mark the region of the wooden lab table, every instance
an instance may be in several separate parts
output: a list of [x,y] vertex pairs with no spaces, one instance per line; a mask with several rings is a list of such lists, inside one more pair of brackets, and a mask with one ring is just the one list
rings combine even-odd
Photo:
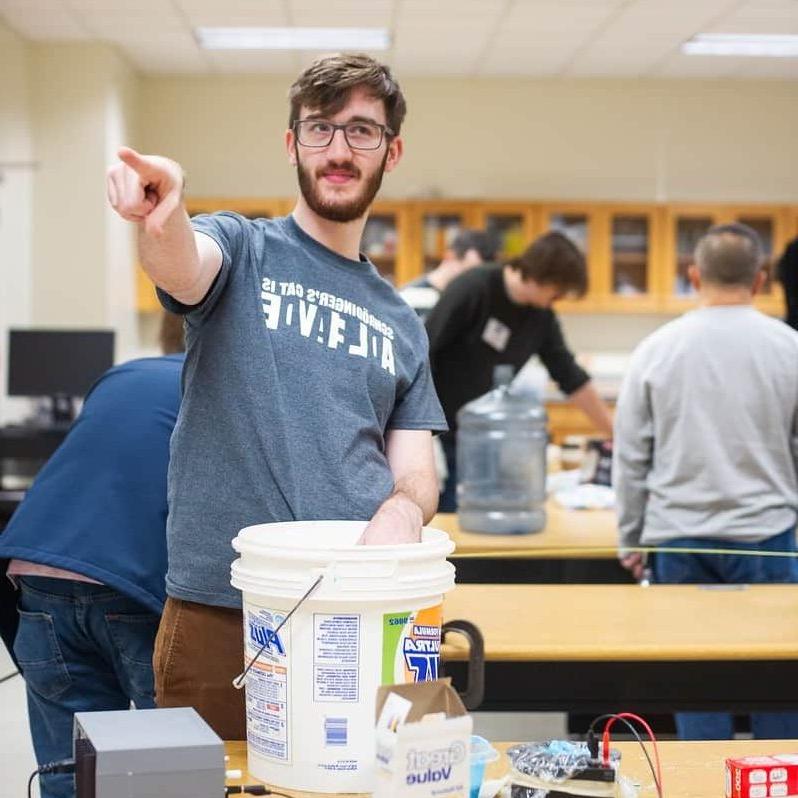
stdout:
[[[485,699],[479,708],[487,710],[595,713],[624,710],[653,713],[696,710],[739,711],[798,709],[798,692],[795,688],[798,654],[798,585],[712,586],[661,585],[648,587],[633,585],[467,585],[458,585],[444,600],[444,621],[464,619],[480,628],[485,642]],[[444,670],[461,690],[465,685],[468,648],[459,635],[449,635],[443,651]]]
[[473,533],[461,530],[455,513],[440,513],[428,525],[448,533],[457,547],[451,559],[457,567],[457,581],[463,583],[632,583],[632,577],[617,562],[618,535],[616,513],[612,510],[567,510],[551,498],[546,502],[547,524],[542,532],[519,535],[498,535]]
[[[725,794],[725,758],[730,757],[798,752],[798,740],[764,741],[736,740],[705,742],[663,742],[658,744],[661,760],[664,795],[668,798],[719,798]],[[621,773],[642,786],[641,798],[651,798],[656,795],[652,778],[642,751],[637,743],[619,742],[612,745],[621,752]],[[228,742],[225,749],[230,758],[227,768],[242,770],[242,779],[229,780],[229,784],[245,784],[258,783],[247,774],[246,746],[245,742]],[[493,743],[502,753],[501,758],[487,767],[485,779],[499,779],[508,772],[509,764],[504,752],[512,743]],[[298,798],[318,798],[319,793],[303,793],[291,790],[280,790]]]

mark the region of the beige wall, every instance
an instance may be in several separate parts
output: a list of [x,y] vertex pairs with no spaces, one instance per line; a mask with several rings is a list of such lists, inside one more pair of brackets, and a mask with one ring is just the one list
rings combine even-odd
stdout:
[[[651,200],[798,201],[798,160],[795,156],[795,132],[798,128],[798,82],[762,81],[574,80],[505,80],[412,79],[404,82],[410,110],[405,128],[406,159],[399,169],[385,180],[382,197],[507,197]],[[282,135],[286,125],[288,76],[268,77],[238,76],[173,77],[156,76],[142,79],[141,108],[144,124],[139,146],[177,158],[188,171],[188,191],[195,195],[261,196],[294,194],[295,183],[282,151]]]
[[133,255],[130,228],[111,214],[105,196],[105,170],[120,143],[130,137],[136,99],[136,77],[112,49],[103,45],[50,44],[31,46],[30,75],[35,153],[41,165],[35,176],[33,267],[33,320],[36,325],[111,326],[117,330],[119,352],[131,351],[135,345]]
[[31,134],[27,65],[28,49],[27,44],[0,23],[0,421],[17,418],[25,411],[23,400],[11,400],[6,397],[6,355],[7,331],[10,327],[27,325],[30,321],[32,300],[32,272],[31,253],[33,198],[33,151]]

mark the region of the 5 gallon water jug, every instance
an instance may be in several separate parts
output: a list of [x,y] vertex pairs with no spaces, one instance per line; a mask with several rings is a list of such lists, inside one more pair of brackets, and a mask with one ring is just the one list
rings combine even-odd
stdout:
[[513,366],[497,366],[494,372],[494,388],[487,394],[465,405],[457,415],[458,520],[462,529],[475,532],[502,534],[519,534],[540,531],[545,525],[546,413],[536,395],[513,390]]

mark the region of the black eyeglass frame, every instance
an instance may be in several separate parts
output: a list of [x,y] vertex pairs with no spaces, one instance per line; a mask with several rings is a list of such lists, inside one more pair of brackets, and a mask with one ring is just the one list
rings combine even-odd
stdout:
[[[330,146],[337,131],[342,130],[346,143],[350,148],[365,151],[374,151],[380,148],[383,142],[386,138],[390,139],[396,135],[392,129],[387,126],[380,123],[369,121],[349,122],[341,124],[335,124],[322,119],[302,119],[293,121],[292,128],[298,143],[305,147],[318,148],[322,148]],[[373,147],[365,147],[354,145],[349,140],[346,129],[347,127],[359,124],[369,125],[377,127],[380,131],[380,138],[378,143]],[[314,122],[323,122],[329,125],[332,129],[329,139],[325,144],[308,144],[302,141],[300,135],[300,128],[303,123],[312,123]]]

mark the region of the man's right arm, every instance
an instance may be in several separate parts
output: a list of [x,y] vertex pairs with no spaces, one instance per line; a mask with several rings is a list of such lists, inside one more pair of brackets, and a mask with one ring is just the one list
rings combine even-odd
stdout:
[[638,353],[632,360],[617,402],[614,424],[613,457],[613,484],[616,494],[616,505],[618,514],[619,542],[622,562],[638,579],[645,559],[639,553],[623,552],[624,547],[635,547],[640,545],[648,496],[647,479],[653,463],[654,431],[652,411],[644,377],[641,371],[641,358]]
[[183,201],[183,171],[178,163],[159,156],[143,156],[127,147],[119,150],[120,161],[108,170],[107,188],[110,204],[121,217],[138,225],[138,249],[142,266],[156,285],[179,302],[186,305],[195,305],[205,297],[222,265],[222,251],[211,237],[193,231]]

